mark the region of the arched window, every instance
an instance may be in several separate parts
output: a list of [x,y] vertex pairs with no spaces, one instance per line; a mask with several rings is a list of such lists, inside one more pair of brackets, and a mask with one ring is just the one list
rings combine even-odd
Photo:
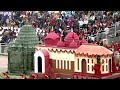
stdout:
[[59,70],[59,60],[57,60],[57,67]]
[[78,71],[79,69],[79,59],[77,60],[78,64]]
[[106,63],[108,63],[107,60],[106,58]]
[[93,63],[93,58],[92,60],[92,65]]
[[61,69],[61,60],[59,60],[59,69]]
[[88,66],[88,72],[89,70],[89,64]]
[[66,59],[66,69],[68,69],[68,62],[67,64],[68,61]]
[[104,71],[104,64],[102,67],[102,71]]
[[66,69],[66,61],[64,59],[64,69]]
[[104,59],[102,59],[102,63],[104,63]]
[[88,62],[89,64],[89,60],[88,58]]
[[61,69],[63,69],[63,62],[62,64],[63,61],[61,59]]
[[69,69],[69,61],[67,61],[67,69]]
[[108,68],[106,64],[106,72]]
[[93,68],[94,66],[92,64],[92,72],[94,69]]
[[63,70],[65,65],[64,64],[64,59],[62,62],[62,68]]

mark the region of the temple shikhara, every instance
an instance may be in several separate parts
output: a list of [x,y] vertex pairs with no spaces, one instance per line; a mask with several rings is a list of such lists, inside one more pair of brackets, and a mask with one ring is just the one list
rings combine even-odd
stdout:
[[[113,52],[110,50],[102,46],[95,44],[88,43],[84,38],[84,36],[83,36],[81,41],[76,33],[72,32],[68,33],[66,37],[62,40],[60,35],[56,34],[53,29],[44,39],[44,43],[39,43],[38,40],[35,35],[34,29],[29,25],[24,25],[22,29],[18,35],[18,37],[13,45],[10,46],[9,53],[9,72],[12,73],[26,73],[33,74],[40,78],[46,77],[52,79],[60,78],[67,79],[67,78],[72,79],[100,79],[115,78],[119,75],[120,75],[118,71],[117,70],[116,64],[114,60]],[[28,36],[27,34],[28,30],[30,34]]]

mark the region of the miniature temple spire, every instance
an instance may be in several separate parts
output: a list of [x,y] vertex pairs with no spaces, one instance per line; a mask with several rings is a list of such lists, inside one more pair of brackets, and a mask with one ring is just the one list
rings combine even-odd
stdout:
[[24,21],[25,19],[25,24],[28,25],[29,24],[28,15],[28,11],[25,11],[25,12],[24,16],[25,14]]
[[73,32],[73,28],[71,28],[71,32]]
[[52,32],[54,32],[53,25],[51,31]]
[[84,31],[82,31],[82,40],[86,39],[85,38]]
[[60,34],[60,41],[62,41],[62,36]]

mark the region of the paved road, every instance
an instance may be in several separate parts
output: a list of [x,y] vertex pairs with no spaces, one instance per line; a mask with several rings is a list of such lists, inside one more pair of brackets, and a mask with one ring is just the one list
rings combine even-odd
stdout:
[[2,72],[6,72],[7,71],[8,63],[8,56],[0,56],[0,74]]

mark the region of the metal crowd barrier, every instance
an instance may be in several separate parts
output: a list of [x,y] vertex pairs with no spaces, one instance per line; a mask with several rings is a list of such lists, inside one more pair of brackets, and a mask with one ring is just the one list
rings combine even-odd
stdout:
[[[107,38],[110,45],[112,42],[112,41],[115,42],[120,42],[120,36],[115,37],[114,34],[115,36],[115,25],[113,25],[108,29],[110,29],[108,35],[107,33]],[[106,34],[103,32],[104,33],[99,33],[97,36],[97,41],[99,38],[104,39],[106,38]],[[116,28],[116,33],[120,33],[120,22],[117,23],[119,23]],[[112,38],[112,36],[113,36],[113,37]]]

